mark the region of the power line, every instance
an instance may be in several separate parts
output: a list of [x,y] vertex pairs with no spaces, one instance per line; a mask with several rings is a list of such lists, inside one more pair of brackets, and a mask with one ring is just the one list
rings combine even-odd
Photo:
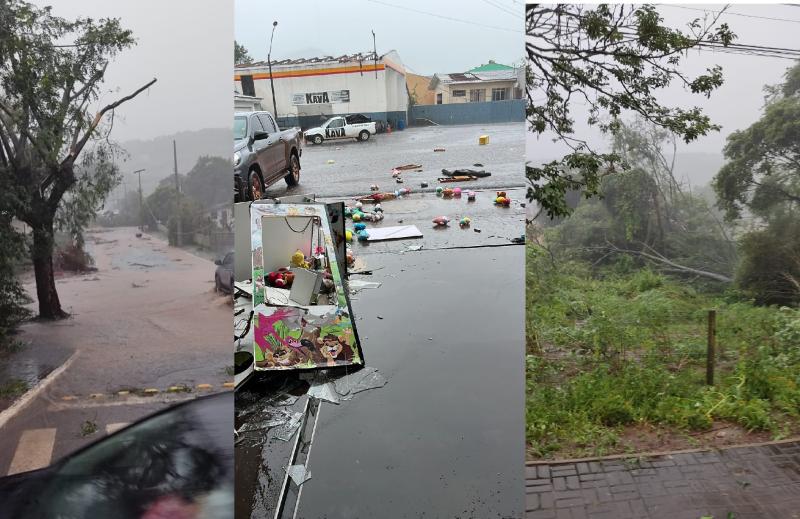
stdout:
[[753,15],[728,11],[715,11],[692,7],[670,4],[656,4],[660,6],[671,7],[708,13],[727,15],[737,16],[751,18],[794,23],[800,23],[800,20],[794,19],[788,19],[782,18]]
[[496,3],[491,0],[483,0],[483,2],[497,9],[502,12],[510,15],[520,19],[524,19],[525,17],[519,13],[512,11],[505,6],[498,3]]
[[369,2],[408,11],[415,13],[447,20],[486,28],[519,34],[523,34],[526,32],[507,28],[484,24],[467,20],[447,16],[420,10],[410,7],[397,5],[379,0],[366,0]]

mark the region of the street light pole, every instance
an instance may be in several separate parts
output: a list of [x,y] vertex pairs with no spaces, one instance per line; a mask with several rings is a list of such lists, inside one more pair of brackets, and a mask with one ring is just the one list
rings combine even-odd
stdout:
[[134,174],[138,174],[138,185],[140,205],[140,231],[144,232],[144,224],[143,201],[143,195],[141,181],[141,173],[147,170],[144,169],[140,169],[133,172]]
[[273,22],[273,27],[270,39],[270,44],[268,54],[268,63],[270,78],[270,83],[272,96],[273,106],[273,116],[277,122],[278,115],[276,105],[276,104],[273,75],[271,63],[272,65],[271,55],[272,45],[274,34],[275,29],[279,23],[276,21]]
[[176,247],[182,247],[182,226],[181,203],[181,197],[177,161],[176,141],[173,139],[174,174],[175,176],[176,200]]

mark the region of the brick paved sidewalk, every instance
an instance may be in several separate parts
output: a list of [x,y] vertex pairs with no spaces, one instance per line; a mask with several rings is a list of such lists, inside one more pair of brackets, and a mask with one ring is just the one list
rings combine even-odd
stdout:
[[738,447],[715,451],[689,452],[634,458],[528,465],[526,469],[526,519],[578,519],[590,517],[596,519],[663,519],[698,519],[709,516],[715,519],[777,519],[800,518],[800,441],[778,444]]

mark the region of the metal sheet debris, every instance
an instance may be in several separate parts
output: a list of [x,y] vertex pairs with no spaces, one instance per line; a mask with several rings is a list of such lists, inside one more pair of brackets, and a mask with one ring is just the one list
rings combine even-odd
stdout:
[[348,282],[348,287],[352,295],[356,294],[364,289],[371,289],[380,288],[381,283],[377,282],[367,281],[355,279]]
[[337,379],[334,383],[335,389],[342,400],[350,400],[356,394],[365,391],[385,386],[388,381],[376,368],[366,367],[357,372]]
[[311,475],[310,471],[307,471],[305,465],[292,465],[288,467],[287,471],[290,477],[295,484],[299,486],[311,479]]
[[316,383],[312,384],[307,393],[308,396],[334,404],[339,404],[340,400],[338,393],[336,392],[334,384],[331,382],[326,381],[324,382]]
[[415,225],[403,225],[405,226],[379,227],[370,229],[370,233],[368,239],[369,242],[400,239],[417,238],[423,237],[423,235]]

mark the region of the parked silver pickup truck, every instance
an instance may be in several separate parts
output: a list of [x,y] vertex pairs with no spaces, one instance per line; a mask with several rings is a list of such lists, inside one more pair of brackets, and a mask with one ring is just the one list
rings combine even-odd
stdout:
[[266,188],[283,178],[288,186],[296,186],[300,181],[300,158],[302,154],[302,134],[298,127],[280,131],[271,113],[265,112],[239,112],[234,114],[234,175],[235,201],[256,200],[261,199]]
[[319,127],[308,129],[305,133],[305,139],[315,144],[320,144],[325,140],[348,139],[354,139],[362,141],[368,141],[370,136],[377,133],[376,122],[350,122],[346,117],[338,116],[328,120]]

